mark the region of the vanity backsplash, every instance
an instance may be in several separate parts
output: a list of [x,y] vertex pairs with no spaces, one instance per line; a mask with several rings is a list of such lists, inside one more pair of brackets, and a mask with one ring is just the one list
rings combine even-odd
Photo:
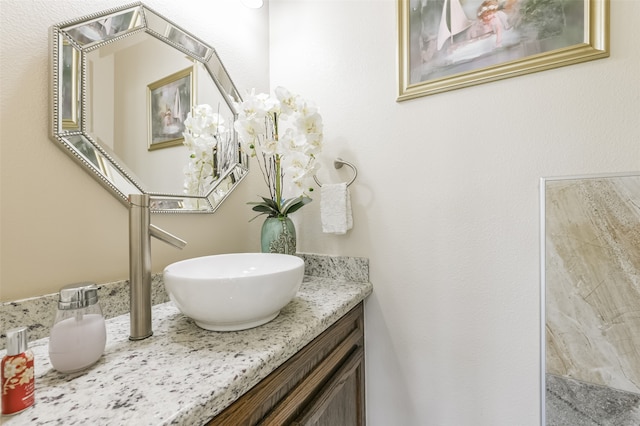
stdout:
[[[5,348],[6,330],[16,327],[23,326],[28,326],[28,339],[32,341],[49,336],[55,313],[58,300],[58,292],[51,294],[3,303],[0,312],[0,348]],[[360,282],[369,282],[369,263],[367,258],[336,256],[313,254],[298,254],[305,262],[305,275]],[[129,296],[128,279],[99,285],[98,298],[105,318],[112,318],[129,312]],[[164,288],[163,277],[161,273],[152,275],[152,305],[168,302],[169,298]]]

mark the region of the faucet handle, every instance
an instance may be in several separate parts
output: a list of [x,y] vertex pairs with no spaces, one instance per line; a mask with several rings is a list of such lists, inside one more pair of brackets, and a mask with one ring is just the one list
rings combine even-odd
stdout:
[[177,237],[170,233],[165,231],[158,227],[150,223],[149,228],[150,235],[175,247],[181,249],[185,247],[187,243],[183,240]]

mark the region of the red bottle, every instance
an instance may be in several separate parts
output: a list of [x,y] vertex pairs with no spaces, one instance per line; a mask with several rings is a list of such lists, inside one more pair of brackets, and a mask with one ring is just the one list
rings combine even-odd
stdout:
[[6,345],[7,350],[6,355],[2,360],[1,366],[2,406],[2,415],[8,415],[15,414],[33,405],[35,401],[34,360],[32,351],[28,349],[27,330],[26,326],[7,330]]

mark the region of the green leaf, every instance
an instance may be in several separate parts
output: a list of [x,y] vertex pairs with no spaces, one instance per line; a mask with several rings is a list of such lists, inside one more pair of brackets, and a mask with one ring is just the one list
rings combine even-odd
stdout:
[[252,209],[253,211],[265,213],[269,213],[273,212],[273,208],[270,208],[272,207],[261,204],[257,204],[259,205],[255,205]]
[[299,197],[290,199],[285,202],[281,212],[282,215],[287,215],[293,213],[312,201],[312,199],[304,196]]
[[304,196],[283,200],[283,204],[280,208],[275,201],[270,198],[260,196],[263,201],[253,202],[246,203],[253,206],[252,210],[259,213],[258,215],[249,220],[251,222],[259,216],[265,214],[275,217],[282,217],[295,212],[313,200],[311,198]]
[[264,197],[260,197],[264,200],[264,204],[265,204],[272,207],[275,211],[279,211],[279,207],[276,202],[276,201],[270,198]]
[[260,216],[264,214],[265,213],[261,213],[257,215],[250,219],[249,222],[253,221],[254,220]]
[[259,214],[253,218],[248,221],[250,222],[257,218],[257,217],[261,215],[266,214],[270,216],[279,216],[280,212],[276,202],[270,198],[264,197],[260,197],[264,201],[254,202],[249,202],[246,204],[254,206],[252,208],[253,211],[259,212]]

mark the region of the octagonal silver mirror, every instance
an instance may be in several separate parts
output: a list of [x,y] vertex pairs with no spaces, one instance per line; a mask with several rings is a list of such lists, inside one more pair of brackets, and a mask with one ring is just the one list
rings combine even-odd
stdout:
[[[233,102],[241,102],[241,97],[217,54],[212,47],[141,3],[127,5],[53,25],[50,32],[52,89],[51,104],[51,137],[86,170],[126,205],[129,194],[149,193],[153,212],[190,212],[209,213],[215,210],[248,172],[248,159],[240,150],[233,123],[237,115]],[[211,166],[198,171],[203,176],[198,185],[189,184],[193,179],[194,155],[184,143],[185,120],[192,107],[206,103],[223,118],[225,131],[215,136],[217,141],[210,154]]]

